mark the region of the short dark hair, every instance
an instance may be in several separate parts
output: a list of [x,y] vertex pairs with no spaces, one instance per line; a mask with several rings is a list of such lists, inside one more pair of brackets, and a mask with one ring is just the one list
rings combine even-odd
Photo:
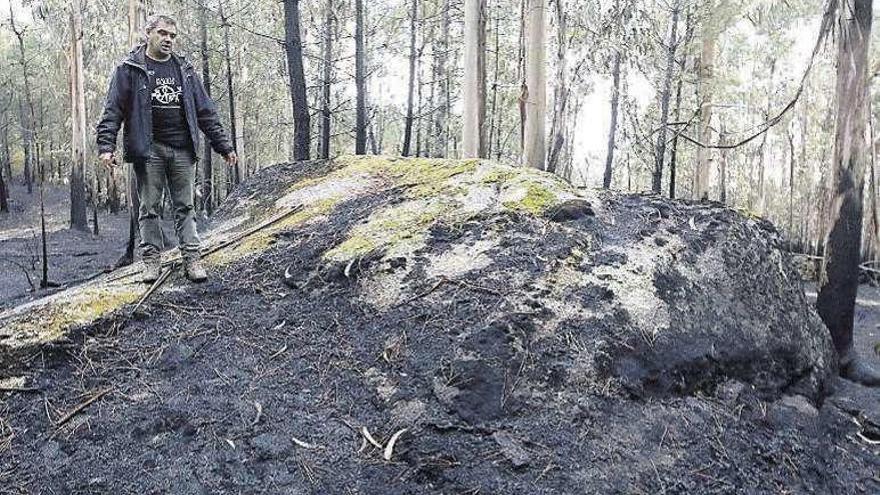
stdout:
[[145,31],[148,33],[155,29],[159,22],[163,22],[168,25],[176,26],[176,21],[168,15],[160,14],[156,14],[158,15],[153,15],[148,18],[145,27]]

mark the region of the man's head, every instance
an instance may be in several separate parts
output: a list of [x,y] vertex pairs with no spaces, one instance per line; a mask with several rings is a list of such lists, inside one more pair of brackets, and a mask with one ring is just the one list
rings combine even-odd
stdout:
[[176,21],[170,17],[165,15],[155,15],[148,19],[145,27],[147,39],[147,48],[149,52],[154,55],[160,55],[164,58],[171,55],[177,35],[176,26]]

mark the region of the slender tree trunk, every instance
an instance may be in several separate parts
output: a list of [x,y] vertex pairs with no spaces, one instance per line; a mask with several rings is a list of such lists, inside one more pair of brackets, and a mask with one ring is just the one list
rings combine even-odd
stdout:
[[548,142],[550,146],[546,164],[546,171],[556,173],[560,155],[565,143],[565,126],[569,93],[567,81],[567,24],[563,0],[555,0],[557,50],[556,69],[556,79],[554,83],[554,109],[552,119],[551,130]]
[[402,149],[402,156],[410,156],[414,116],[414,108],[416,69],[416,62],[417,50],[416,41],[418,17],[418,8],[419,4],[418,0],[411,0],[410,25],[409,75],[406,117],[405,118],[404,139]]
[[527,0],[527,21],[526,52],[524,98],[524,109],[525,117],[523,127],[523,163],[527,166],[543,170],[545,166],[546,155],[545,140],[546,98],[546,75],[545,71],[546,49],[544,36],[545,32],[545,0]]
[[[729,150],[722,150],[720,154],[720,162],[719,173],[720,177],[719,184],[720,182],[719,200],[721,203],[726,204],[728,200],[728,191],[727,182],[728,168]],[[720,129],[719,140],[721,143],[725,143],[726,137],[726,130],[723,124]]]
[[864,174],[869,151],[865,138],[865,127],[868,121],[868,55],[872,21],[872,0],[843,0],[839,7],[841,16],[838,53],[836,96],[837,106],[832,184],[832,200],[828,211],[829,225],[825,243],[825,255],[820,278],[820,287],[816,303],[819,314],[830,331],[839,356],[846,357],[852,350],[852,334],[854,313],[858,284],[862,219]]
[[497,103],[498,93],[498,88],[500,77],[500,16],[496,15],[494,28],[493,32],[494,36],[494,58],[493,81],[491,89],[491,101],[490,120],[488,128],[487,149],[486,157],[491,157],[494,151],[499,149],[500,145],[496,146],[493,145],[493,140],[498,140],[501,132],[501,118]]
[[325,9],[323,52],[322,103],[322,114],[321,137],[320,158],[329,160],[330,154],[331,122],[331,106],[332,72],[332,50],[333,0],[326,0]]
[[786,133],[789,147],[789,198],[788,225],[787,232],[790,239],[793,239],[793,226],[794,204],[794,197],[795,193],[794,189],[795,167],[795,162],[796,158],[794,144],[794,138],[790,131]]
[[603,181],[603,187],[608,190],[611,187],[612,179],[614,155],[616,144],[616,138],[620,95],[621,69],[622,57],[621,53],[618,49],[615,53],[612,72],[613,83],[612,87],[611,104],[611,118]]
[[652,191],[656,194],[661,194],[662,176],[665,161],[669,106],[676,51],[678,43],[677,29],[680,11],[680,6],[677,0],[673,7],[670,25],[670,32],[666,56],[666,65],[662,91],[660,97],[660,122],[655,153],[655,163],[652,178]]
[[[219,4],[219,13],[223,25],[224,43],[224,55],[226,63],[226,71],[227,93],[230,116],[230,128],[233,148],[237,153],[238,141],[238,137],[236,105],[233,76],[231,65],[232,61],[231,59],[229,35],[229,29],[230,25],[228,19],[224,14],[222,0]],[[226,195],[230,194],[233,186],[238,185],[241,181],[241,174],[239,164],[231,168],[227,167],[228,175],[232,175],[227,182],[227,186]]]
[[[701,142],[708,144],[711,137],[711,127],[713,90],[714,66],[716,47],[716,29],[712,25],[713,11],[714,7],[713,0],[708,0],[706,7],[709,18],[706,22],[702,37],[702,50],[699,71],[700,105],[700,118],[699,137]],[[711,150],[698,146],[696,167],[694,175],[693,199],[702,200],[708,199],[710,184]]]
[[435,157],[448,157],[448,116],[450,112],[450,75],[447,69],[447,62],[449,54],[449,32],[451,25],[450,8],[450,0],[445,0],[443,4],[442,21],[440,40],[437,56],[435,58],[435,76],[440,86],[439,97],[440,103],[435,114],[436,139],[433,148]]
[[356,128],[355,151],[356,155],[366,155],[367,127],[366,88],[366,66],[364,12],[364,0],[355,0],[356,19],[355,22],[355,71],[356,93]]
[[70,48],[70,73],[71,121],[72,125],[71,142],[70,207],[70,227],[82,231],[88,231],[87,206],[84,175],[86,147],[86,125],[83,62],[82,37],[82,22],[79,2],[75,1],[70,16],[71,43]]
[[[201,207],[208,215],[212,215],[214,211],[215,200],[213,170],[213,155],[210,143],[210,139],[205,134],[203,143],[204,153],[203,161],[202,202]],[[200,52],[202,64],[202,76],[203,84],[208,95],[211,96],[210,60],[208,48],[208,33],[207,29],[208,21],[208,10],[204,0],[199,3],[200,17]]]
[[[5,179],[4,178],[4,170],[5,168],[3,163],[0,163],[0,213],[9,213],[8,198],[8,191]],[[9,160],[8,154],[4,154],[4,161]],[[4,130],[5,133],[5,127]]]
[[[127,185],[129,216],[129,233],[125,253],[116,263],[117,267],[128,265],[133,262],[136,244],[139,233],[139,216],[140,202],[137,190],[136,176],[134,172],[134,165],[130,163],[126,166],[127,174],[126,180]],[[129,0],[129,14],[128,18],[129,24],[129,46],[133,47],[139,44],[146,21],[147,6],[143,0]],[[211,152],[206,149],[206,153]]]
[[306,90],[300,29],[299,0],[284,0],[285,14],[285,40],[294,123],[294,159],[298,161],[309,160],[310,156],[310,118]]
[[23,81],[25,102],[25,106],[19,98],[19,104],[22,127],[22,140],[24,159],[24,168],[23,172],[28,194],[32,194],[33,190],[33,156],[35,136],[34,131],[35,114],[32,100],[26,53],[24,45],[24,31],[17,28],[12,7],[11,1],[9,5],[10,13],[9,20],[11,28],[18,41],[21,68]]
[[463,98],[462,133],[462,157],[468,158],[477,157],[485,157],[486,147],[485,119],[486,115],[486,60],[485,56],[486,18],[486,0],[465,0],[464,63],[464,79],[462,84]]
[[[676,132],[672,140],[670,162],[670,170],[669,195],[670,199],[675,199],[676,195],[677,175],[677,155],[679,136],[680,132]],[[680,116],[682,85],[682,80],[680,77],[677,83],[676,98],[676,107],[674,113],[674,118],[677,122],[680,118]]]
[[8,140],[9,118],[7,112],[8,106],[3,109],[2,131],[2,140],[3,160],[0,164],[0,212],[5,213],[9,213],[9,192],[7,184],[11,177],[10,169],[11,167],[10,162],[11,158]]

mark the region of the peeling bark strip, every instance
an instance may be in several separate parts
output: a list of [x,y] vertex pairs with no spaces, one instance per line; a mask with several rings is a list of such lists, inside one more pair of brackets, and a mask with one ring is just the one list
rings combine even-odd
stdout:
[[828,214],[830,226],[826,236],[825,255],[820,281],[820,288],[816,303],[819,314],[831,332],[839,357],[851,351],[854,309],[858,285],[858,269],[861,235],[864,175],[868,156],[868,146],[865,135],[868,118],[868,81],[867,68],[869,44],[872,22],[872,0],[843,0],[838,6],[840,37],[838,51],[836,97],[838,103],[831,188],[832,199]]

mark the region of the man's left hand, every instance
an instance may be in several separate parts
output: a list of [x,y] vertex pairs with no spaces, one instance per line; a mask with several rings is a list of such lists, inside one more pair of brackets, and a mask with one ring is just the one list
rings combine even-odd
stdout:
[[231,167],[236,165],[238,161],[237,155],[235,151],[233,151],[224,156],[224,160],[226,161],[227,166]]

